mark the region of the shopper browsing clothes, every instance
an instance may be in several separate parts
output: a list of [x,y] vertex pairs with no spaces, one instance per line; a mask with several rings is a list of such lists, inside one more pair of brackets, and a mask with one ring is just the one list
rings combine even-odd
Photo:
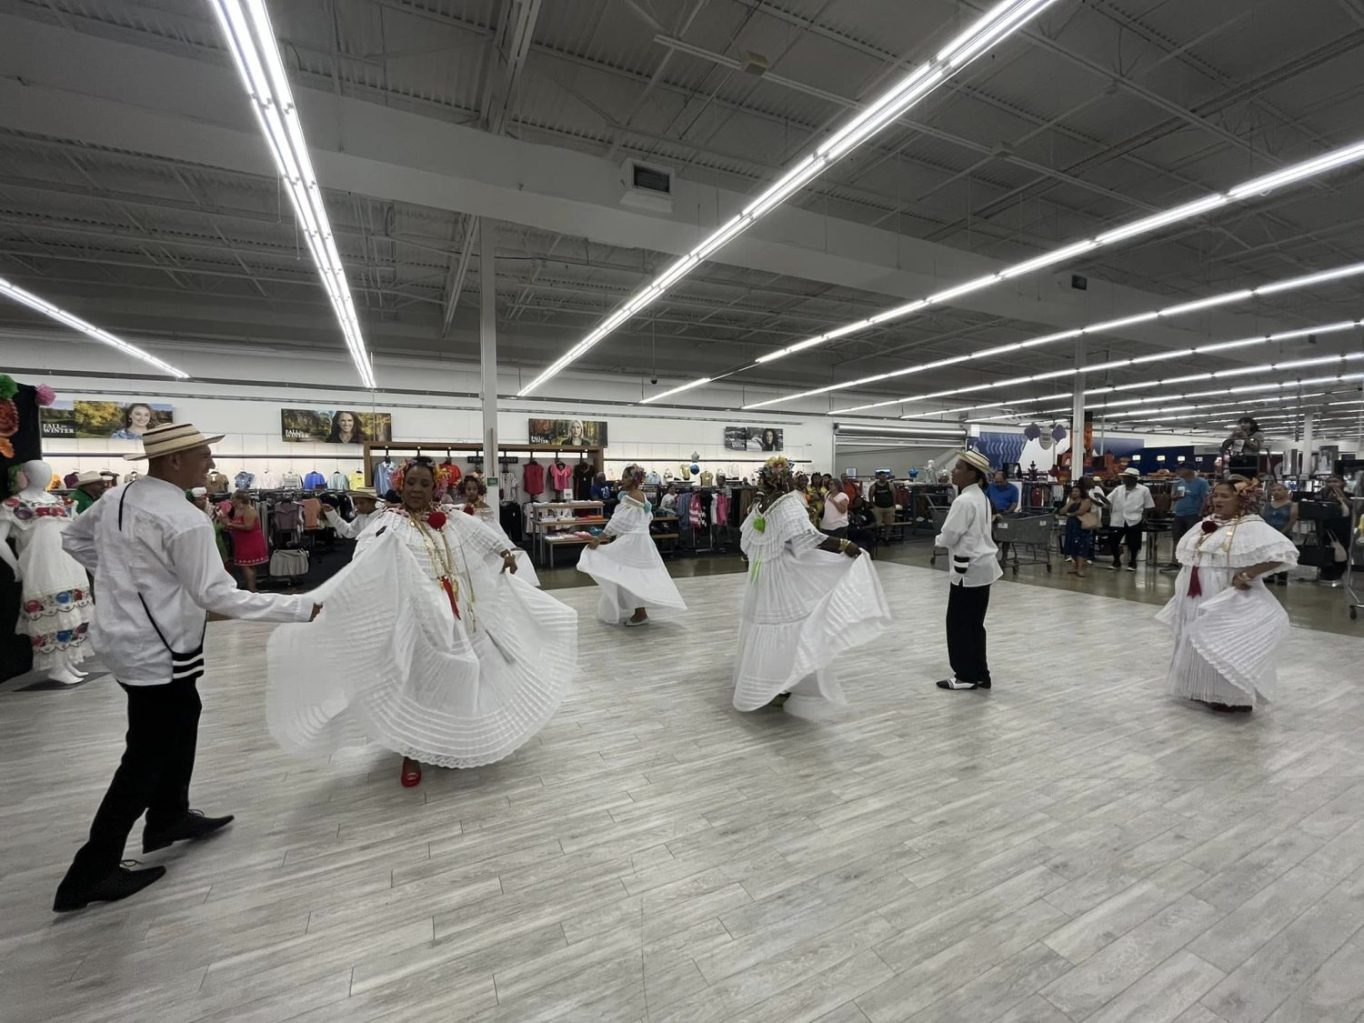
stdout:
[[771,705],[799,715],[816,711],[823,705],[843,705],[845,697],[833,674],[833,664],[846,653],[879,637],[892,620],[875,568],[854,542],[824,535],[811,524],[804,505],[793,492],[794,478],[786,456],[773,456],[759,470],[759,493],[741,528],[741,549],[750,563],[742,608],[734,677],[733,705],[740,711],[752,711]]
[[149,460],[148,475],[110,491],[69,527],[63,538],[64,548],[93,574],[98,594],[90,640],[128,697],[126,751],[93,821],[88,842],[80,849],[56,893],[54,911],[80,910],[90,902],[122,899],[153,883],[166,872],[163,866],[129,870],[119,865],[133,823],[146,812],[142,852],[152,852],[178,841],[204,838],[231,822],[232,816],[208,817],[188,808],[201,705],[196,683],[204,671],[206,611],[251,620],[306,622],[321,610],[312,596],[261,595],[240,590],[223,566],[210,520],[185,497],[186,491],[203,485],[214,464],[210,446],[222,437],[205,437],[190,423],[151,427],[142,436],[143,456]]
[[1172,629],[1175,643],[1166,690],[1173,695],[1204,704],[1217,711],[1251,711],[1258,701],[1268,701],[1274,678],[1273,655],[1289,627],[1288,616],[1277,599],[1267,591],[1262,577],[1295,567],[1299,552],[1289,539],[1257,515],[1263,495],[1257,482],[1233,475],[1212,489],[1212,514],[1185,533],[1176,550],[1182,568],[1175,584],[1175,594],[1156,618]]
[[959,454],[951,475],[958,492],[949,510],[934,546],[947,549],[949,558],[949,595],[946,618],[947,646],[953,677],[935,683],[943,690],[990,689],[992,685],[988,664],[985,620],[992,584],[1002,576],[996,545],[992,538],[993,507],[985,492],[990,470],[988,459],[977,451],[965,450]]
[[629,465],[622,471],[620,500],[600,537],[594,537],[580,556],[577,569],[593,578],[599,587],[598,616],[604,622],[634,627],[648,624],[651,609],[658,618],[672,617],[686,611],[686,606],[664,564],[649,530],[653,510],[642,489],[644,469],[637,465]]
[[403,756],[400,780],[406,788],[420,784],[423,763],[458,769],[489,764],[509,756],[538,732],[555,712],[575,671],[577,659],[577,616],[569,607],[518,578],[515,555],[504,540],[474,516],[439,509],[435,465],[421,457],[394,474],[392,484],[401,495],[401,505],[382,510],[359,537],[352,562],[317,591],[328,611],[310,627],[283,626],[271,635],[267,651],[267,724],[282,748],[297,755],[327,754],[358,735]]
[[1146,513],[1154,507],[1154,500],[1148,488],[1140,482],[1140,470],[1128,467],[1120,475],[1120,484],[1106,496],[1111,511],[1110,524],[1112,531],[1111,545],[1112,567],[1115,572],[1121,568],[1121,548],[1126,545],[1128,552],[1128,571],[1135,572],[1142,544],[1142,526]]

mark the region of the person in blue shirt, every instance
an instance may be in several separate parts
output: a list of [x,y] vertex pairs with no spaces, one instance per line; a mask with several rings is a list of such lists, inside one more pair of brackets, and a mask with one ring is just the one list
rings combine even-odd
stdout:
[[995,514],[1016,510],[1020,503],[1021,496],[1018,486],[1008,482],[1005,472],[997,469],[993,474],[993,480],[985,490],[990,500]]
[[[1201,520],[1210,490],[1209,482],[1198,475],[1192,467],[1186,464],[1178,470],[1178,479],[1174,485],[1172,495],[1174,499],[1172,506],[1173,520],[1171,532],[1172,536],[1172,554],[1177,549],[1180,538],[1190,529]],[[1179,572],[1180,566],[1173,561],[1162,568],[1162,572]]]

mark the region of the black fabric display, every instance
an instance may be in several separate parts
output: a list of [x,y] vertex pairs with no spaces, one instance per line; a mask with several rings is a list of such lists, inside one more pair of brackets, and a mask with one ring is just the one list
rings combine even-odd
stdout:
[[946,627],[949,661],[955,677],[960,681],[978,684],[991,682],[987,659],[987,636],[984,624],[990,596],[990,586],[968,587],[964,585],[949,586],[949,598],[946,619]]
[[[29,637],[16,634],[14,630],[21,609],[21,586],[7,567],[0,566],[0,681],[26,673],[32,668],[32,646]],[[11,400],[17,415],[17,431],[7,438],[14,452],[13,458],[0,453],[0,498],[7,497],[11,470],[15,465],[42,458],[39,409],[36,388],[19,383],[16,395]],[[3,416],[10,416],[10,409],[4,409]]]
[[67,876],[76,885],[96,882],[119,866],[127,839],[138,818],[146,811],[148,827],[154,829],[176,823],[189,811],[188,795],[195,758],[201,703],[193,678],[164,685],[122,686],[128,697],[128,728],[125,753],[92,823],[89,841],[78,851]]
[[581,461],[575,465],[573,470],[574,490],[574,500],[591,500],[591,488],[595,471],[595,467],[592,463]]
[[505,502],[500,505],[499,514],[499,521],[503,530],[514,543],[519,543],[524,535],[524,514],[521,505],[513,502]]

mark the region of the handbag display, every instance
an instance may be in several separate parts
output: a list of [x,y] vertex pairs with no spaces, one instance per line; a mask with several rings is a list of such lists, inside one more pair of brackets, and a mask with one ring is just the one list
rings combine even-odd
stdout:
[[308,573],[310,565],[309,552],[305,550],[291,549],[277,549],[272,553],[269,565],[269,572],[271,576],[291,578],[301,577]]

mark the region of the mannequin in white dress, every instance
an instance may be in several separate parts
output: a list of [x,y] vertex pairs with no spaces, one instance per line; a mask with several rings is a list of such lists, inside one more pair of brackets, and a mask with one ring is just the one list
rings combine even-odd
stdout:
[[[86,677],[77,667],[89,654],[86,631],[93,616],[93,601],[85,569],[62,549],[62,534],[74,516],[64,500],[45,490],[54,475],[50,465],[37,459],[23,464],[18,471],[18,493],[0,502],[0,558],[22,584],[22,602],[16,631],[32,641],[34,668],[56,681],[72,686]],[[17,558],[7,542],[13,533],[17,543]]]

